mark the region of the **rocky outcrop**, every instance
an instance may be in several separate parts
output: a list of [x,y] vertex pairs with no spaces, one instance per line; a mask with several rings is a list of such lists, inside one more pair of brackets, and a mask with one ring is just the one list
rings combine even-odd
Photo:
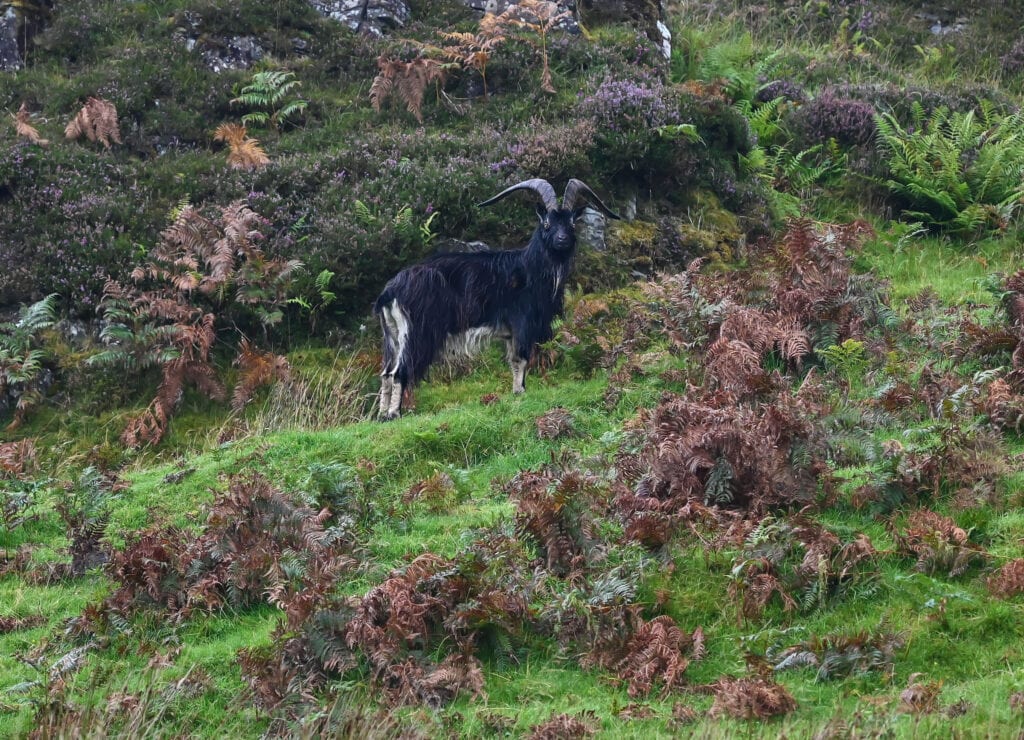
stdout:
[[584,23],[630,22],[641,29],[652,41],[658,45],[664,57],[668,59],[671,54],[671,33],[665,22],[665,13],[662,0],[578,0]]
[[411,12],[405,0],[309,0],[310,5],[323,15],[340,21],[355,31],[380,36],[387,32],[403,27],[411,18]]
[[200,52],[206,66],[216,73],[227,70],[247,69],[264,57],[264,51],[257,38],[252,36],[234,36],[221,40],[219,44],[205,47]]
[[184,11],[178,19],[178,25],[173,35],[189,50],[197,49],[205,65],[214,72],[221,72],[227,70],[247,69],[264,57],[265,52],[256,37],[239,35],[223,38],[206,37],[202,31],[202,17],[196,11]]
[[[517,4],[517,0],[463,0],[467,6],[481,14],[488,13],[500,14],[506,10],[509,6]],[[555,27],[569,33],[579,33],[580,30],[573,11],[575,3],[570,0],[563,0],[555,3],[560,11],[566,14],[565,18]]]
[[18,28],[19,24],[17,15],[12,7],[8,7],[5,13],[0,16],[0,71],[14,71],[22,68],[23,62],[18,44]]

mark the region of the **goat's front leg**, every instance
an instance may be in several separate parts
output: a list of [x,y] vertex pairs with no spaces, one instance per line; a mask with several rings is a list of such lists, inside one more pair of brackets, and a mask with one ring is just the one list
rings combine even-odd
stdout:
[[506,342],[507,352],[507,358],[513,375],[512,390],[513,394],[521,394],[525,392],[525,378],[529,361],[529,358],[522,357],[514,340],[510,340]]
[[381,382],[378,409],[378,414],[381,419],[385,419],[390,407],[394,384],[393,377],[385,371],[381,373],[380,378]]

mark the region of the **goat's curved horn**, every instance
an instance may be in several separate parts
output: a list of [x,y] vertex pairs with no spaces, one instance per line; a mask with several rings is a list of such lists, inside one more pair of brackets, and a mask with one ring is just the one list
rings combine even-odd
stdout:
[[621,217],[609,209],[587,185],[578,179],[569,179],[563,198],[562,208],[566,210],[572,210],[575,208],[580,195],[582,195],[587,202],[595,207],[606,216],[612,219],[621,220]]
[[498,194],[487,200],[478,204],[478,208],[495,203],[512,193],[519,190],[532,190],[538,194],[545,208],[550,212],[558,209],[557,198],[553,187],[544,179],[537,178],[523,181],[504,190]]

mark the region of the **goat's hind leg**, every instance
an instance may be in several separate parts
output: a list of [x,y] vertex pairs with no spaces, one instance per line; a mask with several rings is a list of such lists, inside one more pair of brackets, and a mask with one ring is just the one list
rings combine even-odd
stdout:
[[[394,418],[398,415],[392,410],[392,400],[395,396],[395,375],[400,359],[397,338],[398,328],[390,314],[390,307],[385,307],[381,313],[381,324],[383,335],[382,369],[380,375],[381,382],[378,403],[378,417],[382,420],[389,420]],[[397,394],[400,400],[402,390],[400,386]]]
[[398,303],[395,301],[383,308],[381,315],[382,327],[385,339],[384,360],[381,375],[381,385],[378,414],[382,420],[393,420],[400,416],[404,390],[406,386],[406,372],[403,367],[408,341],[409,327],[408,322]]

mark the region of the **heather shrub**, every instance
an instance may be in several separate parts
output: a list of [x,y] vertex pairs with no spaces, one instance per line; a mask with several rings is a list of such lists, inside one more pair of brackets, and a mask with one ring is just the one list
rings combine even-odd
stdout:
[[580,97],[578,110],[580,115],[592,120],[596,131],[594,157],[596,166],[601,172],[611,175],[645,168],[651,163],[662,159],[667,153],[667,143],[658,133],[659,128],[681,123],[673,93],[655,78],[620,79],[606,77],[591,94]]
[[1024,68],[1024,39],[1018,39],[1007,53],[1000,57],[1000,65],[1003,72],[1008,75],[1018,75]]
[[[33,299],[47,293],[59,293],[71,310],[86,313],[94,310],[107,273],[122,274],[129,262],[134,236],[147,227],[147,216],[158,215],[139,211],[133,197],[138,191],[130,179],[131,170],[110,160],[76,148],[55,153],[22,143],[11,143],[0,158],[0,191],[8,194],[13,206],[0,209],[0,230],[5,234],[0,243],[0,301],[8,303]],[[128,223],[137,231],[135,235],[128,233]]]
[[766,83],[759,88],[755,94],[753,99],[755,103],[766,103],[779,98],[789,102],[802,103],[807,102],[807,95],[803,87],[792,81],[784,79],[777,79]]
[[509,171],[511,175],[525,178],[540,177],[552,182],[566,181],[571,177],[585,180],[591,171],[591,162],[588,156],[596,135],[595,125],[589,120],[583,119],[570,124],[546,124],[538,120],[533,121],[526,131],[508,149],[508,157],[500,162],[492,164],[492,168],[502,172]]
[[831,139],[844,146],[858,146],[868,144],[872,139],[875,132],[874,110],[871,105],[862,101],[844,97],[832,89],[826,89],[815,98],[802,106],[795,108],[788,118],[788,123],[804,147],[816,144],[825,144]]

